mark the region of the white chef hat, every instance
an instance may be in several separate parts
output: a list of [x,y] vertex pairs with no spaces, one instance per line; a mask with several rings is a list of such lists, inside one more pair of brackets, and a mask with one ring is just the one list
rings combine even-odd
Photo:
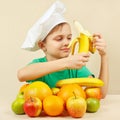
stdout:
[[32,27],[28,32],[25,40],[21,48],[31,51],[35,51],[39,49],[38,42],[40,40],[42,41],[55,26],[61,23],[67,22],[66,21],[63,16],[64,11],[65,13],[65,8],[64,4],[59,1],[56,1],[45,13]]

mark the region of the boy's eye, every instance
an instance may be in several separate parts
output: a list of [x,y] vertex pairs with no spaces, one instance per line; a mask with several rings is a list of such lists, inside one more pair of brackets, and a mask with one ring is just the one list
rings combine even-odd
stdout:
[[59,41],[63,39],[62,37],[59,37],[55,39],[55,40]]
[[71,37],[67,39],[69,40],[73,39],[71,38]]

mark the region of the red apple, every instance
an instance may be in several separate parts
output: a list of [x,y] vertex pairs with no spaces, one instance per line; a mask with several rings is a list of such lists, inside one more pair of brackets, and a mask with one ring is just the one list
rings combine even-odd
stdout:
[[36,97],[30,97],[30,98],[26,100],[23,107],[24,107],[24,111],[27,115],[31,117],[35,117],[39,116],[42,110],[42,103],[40,99]]
[[102,97],[102,93],[100,88],[96,87],[90,87],[89,89],[89,87],[85,89],[86,97],[89,98],[96,98],[100,100]]
[[79,96],[71,96],[73,97],[69,97],[66,102],[66,107],[69,114],[71,116],[74,118],[78,118],[83,117],[86,111],[87,107],[87,105],[85,99]]

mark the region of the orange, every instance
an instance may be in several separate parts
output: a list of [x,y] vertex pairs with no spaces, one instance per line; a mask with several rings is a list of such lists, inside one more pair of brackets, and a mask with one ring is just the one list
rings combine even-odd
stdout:
[[61,114],[62,114],[62,113],[64,109],[64,103],[63,99],[58,96],[54,95],[49,95],[51,96],[47,96],[43,101],[43,109],[46,114],[50,116],[57,116]]
[[19,91],[20,93],[24,93],[24,92],[26,88],[29,84],[24,84],[20,87]]
[[65,84],[67,85],[63,85],[60,89],[60,90],[57,95],[58,96],[60,97],[66,102],[68,98],[74,95],[75,93],[76,96],[80,96],[84,98],[86,98],[85,92],[84,91],[82,87],[77,84]]
[[30,84],[29,85],[25,90],[24,92],[24,96],[25,100],[26,100],[31,97],[37,97],[41,100],[43,100],[46,96],[51,95],[52,95],[52,92],[50,88],[46,83],[40,81],[36,81]]

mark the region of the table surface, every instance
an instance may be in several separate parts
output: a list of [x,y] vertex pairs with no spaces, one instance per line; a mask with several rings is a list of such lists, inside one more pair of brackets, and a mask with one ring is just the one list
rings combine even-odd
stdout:
[[[112,120],[117,119],[115,120],[120,120],[120,95],[107,95],[105,99],[101,100],[101,105],[99,110],[95,113],[85,113],[85,115],[81,118],[79,119],[84,120]],[[0,105],[1,106],[3,107],[0,107],[0,120],[44,120],[49,119],[58,120],[71,119],[75,119],[77,118],[73,118],[70,116],[65,116],[53,117],[45,116],[41,116],[34,118],[29,117],[26,115],[18,115],[14,114],[11,110],[11,106],[8,102],[4,100],[2,105]]]

